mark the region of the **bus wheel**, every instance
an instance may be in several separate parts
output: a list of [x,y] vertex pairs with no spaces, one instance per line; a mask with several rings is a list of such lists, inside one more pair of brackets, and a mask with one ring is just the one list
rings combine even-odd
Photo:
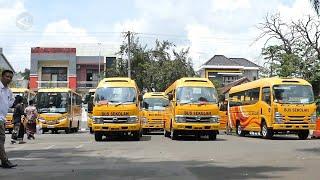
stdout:
[[226,133],[227,135],[231,135],[232,133],[231,127],[230,127],[228,123],[226,125]]
[[98,141],[102,141],[102,133],[97,132],[93,135],[95,135],[95,140]]
[[91,126],[89,129],[91,135],[92,133],[93,135],[93,130]]
[[214,133],[209,134],[209,140],[216,140],[217,134],[216,132],[212,132]]
[[147,129],[143,129],[143,135],[147,135],[148,134],[148,130]]
[[298,132],[298,136],[300,140],[304,140],[308,138],[309,134],[309,130],[303,130]]
[[178,133],[173,130],[171,130],[171,139],[173,140],[177,140],[178,136]]
[[245,132],[243,131],[241,126],[239,121],[238,123],[237,121],[236,130],[238,136],[243,136],[241,137],[245,136]]
[[261,132],[262,138],[266,139],[270,139],[272,138],[274,134],[272,129],[268,129],[267,125],[265,121],[262,122]]
[[66,128],[65,131],[66,134],[69,134],[70,132],[70,128]]
[[132,134],[134,142],[135,141],[139,141],[140,139],[140,133],[138,132],[133,132]]
[[164,129],[164,136],[166,137],[170,137],[170,132],[169,132]]
[[79,122],[78,120],[77,126],[74,130],[75,133],[76,131],[76,134],[79,130]]

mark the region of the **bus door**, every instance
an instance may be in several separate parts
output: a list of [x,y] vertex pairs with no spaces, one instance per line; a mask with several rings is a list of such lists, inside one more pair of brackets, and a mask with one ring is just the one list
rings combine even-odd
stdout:
[[[270,87],[263,87],[262,90],[262,102],[260,111],[261,115],[261,118],[264,118],[266,122],[271,122],[269,121],[272,117],[271,100],[271,94]],[[266,124],[269,126],[270,128],[270,124]]]

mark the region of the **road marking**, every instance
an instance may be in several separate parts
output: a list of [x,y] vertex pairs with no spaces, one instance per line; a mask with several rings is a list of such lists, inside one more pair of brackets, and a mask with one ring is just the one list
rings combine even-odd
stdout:
[[82,145],[84,144],[82,144],[77,146],[74,148],[78,149],[84,146]]
[[53,145],[49,146],[43,149],[48,150],[55,146],[56,145]]

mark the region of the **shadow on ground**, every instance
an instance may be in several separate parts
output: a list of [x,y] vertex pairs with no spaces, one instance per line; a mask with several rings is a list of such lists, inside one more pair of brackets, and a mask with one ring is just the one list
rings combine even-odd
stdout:
[[106,149],[94,152],[77,149],[60,149],[38,150],[28,150],[10,151],[7,155],[20,165],[15,169],[0,169],[0,179],[34,180],[35,179],[111,179],[183,179],[185,180],[192,179],[262,179],[283,178],[287,174],[298,169],[293,167],[259,166],[252,167],[248,166],[234,167],[228,167],[206,161],[152,161],[142,158],[124,158],[108,157],[110,150]]
[[297,151],[300,151],[309,153],[313,153],[319,155],[320,155],[320,147],[316,148],[311,148],[301,149],[297,149]]

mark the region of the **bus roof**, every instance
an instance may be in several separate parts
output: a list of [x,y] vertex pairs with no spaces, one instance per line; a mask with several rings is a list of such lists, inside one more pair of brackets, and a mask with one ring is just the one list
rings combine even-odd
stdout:
[[26,88],[10,88],[13,93],[19,93],[30,92],[34,94],[36,93],[31,90]]
[[133,87],[137,88],[136,82],[133,80],[129,78],[123,77],[117,77],[113,78],[105,78],[99,82],[98,87],[96,88],[105,87]]
[[175,89],[179,87],[189,86],[193,86],[210,87],[214,87],[213,83],[207,78],[190,77],[187,77],[176,80],[172,85],[171,85],[166,89],[165,94],[167,94]]
[[249,89],[260,87],[270,87],[274,85],[283,84],[294,84],[307,85],[311,86],[311,84],[305,80],[298,78],[287,78],[273,77],[271,78],[264,78],[260,79],[250,82],[235,86],[230,89],[229,94]]
[[72,89],[68,88],[41,88],[37,91],[40,92],[71,92],[69,91],[74,92]]
[[165,98],[166,97],[164,92],[148,92],[144,94],[143,97],[144,98]]

